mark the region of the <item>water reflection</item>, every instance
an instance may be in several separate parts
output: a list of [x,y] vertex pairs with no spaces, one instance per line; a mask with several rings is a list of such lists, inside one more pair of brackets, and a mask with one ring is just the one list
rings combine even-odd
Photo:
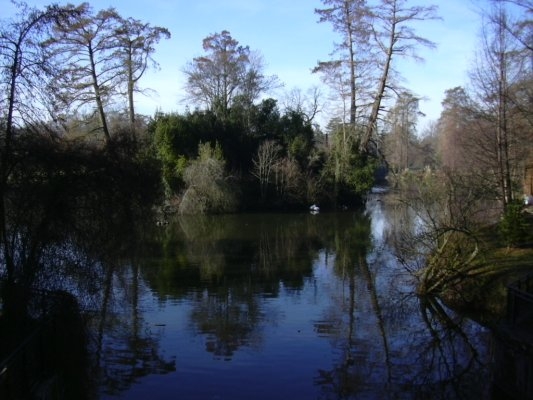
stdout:
[[93,376],[99,377],[97,384],[107,394],[120,394],[144,376],[152,374],[164,374],[175,370],[175,360],[171,357],[167,359],[163,357],[159,344],[160,337],[163,332],[163,327],[151,327],[145,322],[139,293],[142,289],[142,284],[139,280],[139,271],[137,266],[133,266],[119,270],[107,265],[107,271],[99,304],[94,314],[90,315],[89,328],[93,335],[90,345],[91,352],[94,356],[93,363]]
[[[358,304],[355,308],[355,318],[348,315],[328,313],[326,317],[336,329],[329,332],[331,341],[337,352],[332,368],[318,371],[314,382],[321,387],[321,398],[329,399],[368,398],[416,398],[447,399],[470,398],[483,399],[490,398],[490,387],[485,383],[490,381],[489,368],[490,359],[487,351],[488,333],[471,322],[450,314],[436,300],[419,302],[419,310],[405,310],[412,306],[403,307],[395,301],[393,309],[387,299],[372,292],[373,286],[358,285]],[[417,304],[416,299],[406,299],[405,303]]]
[[162,227],[144,223],[140,217],[94,221],[94,241],[80,234],[65,236],[59,243],[64,267],[74,271],[53,287],[75,293],[87,321],[92,376],[97,378],[97,397],[139,399],[156,398],[229,399],[315,398],[319,399],[488,398],[489,334],[487,330],[445,308],[437,299],[415,297],[415,279],[396,258],[389,242],[397,238],[396,226],[416,228],[406,211],[396,203],[389,205],[380,193],[369,200],[366,212],[328,214],[191,216],[177,218],[170,225]]
[[316,220],[304,215],[288,218],[284,215],[274,215],[268,216],[250,215],[245,217],[227,216],[213,216],[181,217],[168,230],[163,247],[162,261],[157,260],[144,269],[144,275],[160,299],[185,299],[192,304],[190,320],[197,332],[206,336],[205,348],[215,356],[228,360],[241,345],[256,346],[262,341],[260,324],[267,320],[275,324],[275,313],[265,314],[261,302],[267,297],[278,297],[282,286],[297,291],[302,289],[305,279],[312,275],[312,264],[322,246]]
[[[103,382],[106,391],[118,393],[143,375],[165,372],[172,368],[172,361],[163,361],[158,348],[159,337],[146,332],[143,324],[144,315],[139,308],[139,280],[134,278],[131,268],[144,232],[142,227],[150,217],[149,201],[150,181],[139,182],[136,166],[125,163],[117,164],[101,154],[81,150],[61,156],[54,152],[35,155],[52,160],[40,169],[30,162],[19,170],[4,198],[6,207],[0,252],[0,276],[2,280],[0,319],[0,377],[0,398],[65,398],[88,399],[98,397]],[[85,169],[89,166],[99,165],[98,173],[88,174]],[[52,307],[47,305],[57,298]]]
[[[183,341],[172,347],[185,366],[176,370],[182,393],[204,398],[217,395],[223,398],[248,398],[251,385],[262,385],[266,360],[275,363],[263,395],[253,395],[257,398],[281,397],[295,390],[294,398],[473,398],[487,398],[488,332],[471,321],[458,317],[434,299],[420,299],[413,295],[414,278],[396,261],[387,241],[395,235],[393,221],[406,216],[397,206],[388,209],[378,197],[370,200],[367,213],[193,217],[181,218],[161,233],[161,250],[141,267],[142,275],[163,310],[161,317],[180,320],[178,330],[186,323]],[[197,368],[209,374],[213,390],[195,388]],[[240,374],[246,385],[235,392],[227,386],[235,383],[230,374]],[[162,392],[177,389],[171,381],[159,381]],[[231,362],[222,373],[217,362]],[[196,345],[184,351],[183,346],[192,341]],[[212,355],[211,359],[201,356],[200,351]],[[143,392],[140,386],[129,395]],[[296,378],[303,379],[304,383],[295,383]]]

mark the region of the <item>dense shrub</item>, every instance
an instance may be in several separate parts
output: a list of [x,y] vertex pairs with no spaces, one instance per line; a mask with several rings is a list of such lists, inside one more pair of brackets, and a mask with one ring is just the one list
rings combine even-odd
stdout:
[[522,203],[518,201],[514,201],[507,205],[500,223],[499,229],[502,240],[508,247],[513,247],[518,246],[525,241],[528,233],[526,220],[523,211],[523,207]]

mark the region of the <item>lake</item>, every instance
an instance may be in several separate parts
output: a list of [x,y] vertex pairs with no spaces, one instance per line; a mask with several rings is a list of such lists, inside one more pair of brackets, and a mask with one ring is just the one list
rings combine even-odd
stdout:
[[396,258],[390,243],[399,225],[410,219],[403,206],[387,204],[385,194],[371,195],[365,211],[336,213],[268,214],[176,217],[169,225],[156,228],[137,255],[116,264],[101,292],[97,307],[91,317],[91,353],[95,359],[95,375],[98,379],[98,397],[103,399],[429,399],[490,398],[491,361],[490,354],[491,335],[489,330],[452,312],[435,299],[420,299],[415,295],[416,279]]

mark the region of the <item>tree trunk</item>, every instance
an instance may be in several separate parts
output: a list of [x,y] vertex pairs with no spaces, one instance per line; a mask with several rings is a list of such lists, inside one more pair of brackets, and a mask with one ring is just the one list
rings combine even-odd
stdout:
[[503,203],[505,208],[512,200],[512,192],[510,172],[508,140],[507,97],[507,75],[505,47],[505,15],[500,8],[499,23],[499,58],[498,56],[499,68],[498,97],[498,116],[497,131],[498,153],[498,164],[500,171],[500,182],[503,198]]
[[391,31],[389,39],[389,45],[387,49],[387,54],[378,89],[372,107],[371,113],[368,119],[368,124],[361,140],[359,149],[362,154],[368,151],[368,145],[375,130],[378,118],[382,100],[384,96],[387,85],[388,77],[394,49],[394,44],[396,40],[396,22],[391,23]]
[[129,111],[129,118],[131,133],[134,140],[136,139],[135,128],[135,120],[134,97],[134,92],[135,84],[133,76],[133,70],[132,49],[128,53],[128,58],[127,62],[128,74],[127,90]]
[[347,31],[349,44],[348,49],[349,47],[350,60],[349,58],[350,66],[350,124],[354,129],[356,125],[356,114],[357,110],[356,103],[356,75],[355,59],[354,44],[352,34],[352,25],[350,17],[348,8],[346,8],[346,18],[348,27]]
[[90,47],[89,52],[91,67],[91,74],[92,78],[93,86],[97,108],[104,135],[106,146],[109,146],[111,139],[110,133],[108,127],[104,107],[102,97],[101,88],[98,81],[96,70],[96,65],[94,59],[94,53]]

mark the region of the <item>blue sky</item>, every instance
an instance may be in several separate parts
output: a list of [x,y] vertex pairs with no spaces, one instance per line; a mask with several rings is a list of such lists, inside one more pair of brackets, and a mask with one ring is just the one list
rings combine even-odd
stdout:
[[[155,90],[158,94],[149,98],[138,99],[138,111],[150,115],[157,109],[167,112],[184,110],[183,87],[184,77],[181,71],[186,63],[202,53],[202,39],[211,34],[227,29],[238,42],[260,52],[264,58],[267,74],[276,75],[285,84],[283,91],[298,87],[304,92],[310,87],[321,84],[319,76],[311,73],[318,60],[327,60],[337,38],[328,23],[319,24],[314,9],[323,7],[320,0],[155,0],[146,1],[125,0],[93,0],[89,3],[97,10],[114,6],[123,17],[132,17],[170,30],[172,39],[162,41],[157,48],[155,58],[160,65],[160,70],[150,72],[140,84]],[[424,64],[410,60],[401,60],[397,65],[404,78],[403,84],[417,95],[427,99],[420,103],[420,109],[428,116],[420,122],[419,130],[423,129],[428,120],[437,119],[440,113],[443,94],[446,89],[467,84],[467,70],[471,64],[480,26],[479,19],[470,0],[412,0],[413,4],[422,5],[438,4],[441,19],[419,23],[416,27],[418,33],[437,44],[437,48],[432,50],[422,49],[419,53],[425,60]],[[5,17],[14,9],[9,0],[0,0],[0,10],[7,10]],[[39,7],[55,2],[52,0],[27,0],[28,4]],[[279,92],[272,97],[280,97]]]

